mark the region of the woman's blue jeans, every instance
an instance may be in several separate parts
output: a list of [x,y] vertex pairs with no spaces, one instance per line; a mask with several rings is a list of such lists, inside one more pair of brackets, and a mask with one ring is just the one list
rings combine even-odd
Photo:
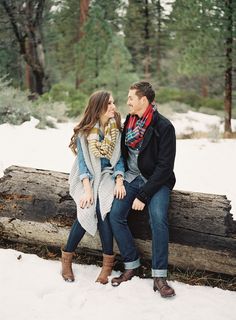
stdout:
[[[167,277],[168,257],[168,243],[169,239],[168,222],[168,210],[170,195],[170,189],[164,185],[153,196],[148,204],[149,220],[152,232],[152,277]],[[110,214],[110,221],[114,236],[117,242],[121,254],[124,260],[125,269],[132,269],[137,268],[140,264],[139,255],[129,228],[127,222],[127,218],[133,202],[137,195],[140,189],[145,184],[141,176],[137,176],[131,183],[125,181],[126,195],[122,200],[116,199],[114,200]]]
[[[109,219],[109,214],[107,214],[105,219],[103,220],[102,220],[100,211],[99,202],[97,199],[96,211],[98,222],[98,228],[102,246],[102,250],[104,254],[111,255],[113,254],[113,235]],[[65,249],[66,252],[74,252],[78,245],[81,240],[86,232],[86,231],[81,225],[77,219],[76,219],[73,224],[71,229],[70,232]]]

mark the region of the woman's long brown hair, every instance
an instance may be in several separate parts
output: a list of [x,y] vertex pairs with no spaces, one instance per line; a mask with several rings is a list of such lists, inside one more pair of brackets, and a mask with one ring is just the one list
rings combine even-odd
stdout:
[[[83,117],[79,123],[74,129],[74,133],[71,139],[69,147],[71,148],[75,155],[76,153],[77,155],[77,138],[79,133],[87,136],[91,130],[99,120],[100,116],[106,112],[108,107],[108,104],[111,93],[107,91],[95,91],[90,97],[86,108],[84,112]],[[121,132],[121,118],[119,113],[115,111],[115,115],[114,117],[116,121],[117,127]]]

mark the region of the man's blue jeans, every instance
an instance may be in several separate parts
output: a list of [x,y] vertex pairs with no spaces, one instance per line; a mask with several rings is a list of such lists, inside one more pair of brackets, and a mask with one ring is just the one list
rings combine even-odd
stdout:
[[[109,219],[109,215],[108,213],[106,217],[103,222],[101,216],[99,204],[99,201],[97,200],[96,210],[98,221],[98,228],[102,246],[102,250],[104,254],[111,255],[113,254],[113,235]],[[81,225],[77,219],[76,219],[73,224],[71,229],[70,232],[65,249],[66,252],[74,252],[78,245],[81,240],[86,232],[86,231]]]
[[[152,277],[167,277],[168,257],[168,242],[169,238],[168,223],[168,210],[170,195],[170,189],[164,185],[153,196],[148,204],[149,220],[152,232]],[[121,255],[124,260],[125,269],[136,269],[140,264],[138,251],[137,250],[131,233],[127,223],[127,218],[133,202],[140,189],[144,184],[144,180],[139,176],[129,183],[125,181],[126,195],[122,200],[116,199],[114,200],[110,214],[110,221],[114,236],[117,242]]]

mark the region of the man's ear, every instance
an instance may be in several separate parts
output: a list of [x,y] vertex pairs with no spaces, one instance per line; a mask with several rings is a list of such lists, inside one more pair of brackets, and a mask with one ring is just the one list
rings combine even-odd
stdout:
[[141,98],[141,102],[143,106],[149,105],[149,102],[146,96],[142,96]]

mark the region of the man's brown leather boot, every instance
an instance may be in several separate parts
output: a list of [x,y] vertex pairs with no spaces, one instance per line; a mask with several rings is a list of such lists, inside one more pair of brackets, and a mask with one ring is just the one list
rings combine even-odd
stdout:
[[168,284],[165,278],[159,277],[154,277],[153,290],[156,291],[158,290],[163,298],[171,297],[175,296],[175,292]]
[[107,284],[108,282],[108,276],[110,276],[112,271],[113,266],[115,258],[115,255],[109,255],[103,254],[103,264],[102,269],[96,281],[96,282],[100,282],[102,284]]
[[63,277],[65,281],[69,282],[73,282],[74,280],[74,276],[72,268],[72,261],[74,254],[74,252],[66,252],[62,250],[61,249],[62,257],[61,255],[62,269],[62,277]]
[[126,270],[118,277],[113,278],[111,283],[112,285],[112,286],[116,287],[120,285],[121,283],[132,279],[132,277],[136,275],[137,271],[137,269],[128,269]]

